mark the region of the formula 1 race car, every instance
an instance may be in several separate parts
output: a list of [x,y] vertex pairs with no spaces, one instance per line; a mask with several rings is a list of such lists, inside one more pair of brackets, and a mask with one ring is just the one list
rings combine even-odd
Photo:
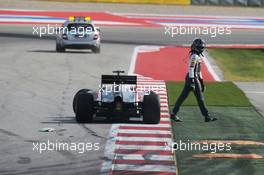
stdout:
[[94,25],[90,18],[91,17],[69,17],[69,20],[66,21],[60,29],[59,27],[58,34],[56,40],[56,51],[59,52],[65,52],[65,49],[90,49],[95,53],[100,53],[100,29]]
[[93,121],[94,117],[99,116],[103,116],[108,118],[113,118],[122,116],[127,118],[134,117],[139,117],[143,116],[143,122],[147,124],[155,124],[159,123],[160,119],[160,100],[158,95],[152,91],[144,91],[138,92],[137,83],[137,76],[127,75],[119,75],[125,71],[112,71],[118,75],[102,75],[101,80],[101,86],[99,91],[95,92],[89,89],[82,89],[77,92],[74,97],[73,102],[73,109],[76,116],[77,122],[82,123],[88,123]]

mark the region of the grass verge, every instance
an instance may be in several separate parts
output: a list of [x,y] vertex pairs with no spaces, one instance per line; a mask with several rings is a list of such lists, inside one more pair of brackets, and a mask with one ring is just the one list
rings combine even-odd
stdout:
[[[209,111],[213,113],[218,119],[216,122],[210,123],[205,123],[198,107],[192,105],[196,104],[194,97],[191,95],[180,110],[179,115],[184,121],[180,123],[172,122],[172,126],[174,135],[174,139],[176,143],[182,142],[187,143],[191,141],[211,140],[230,141],[251,141],[264,142],[264,130],[263,126],[264,120],[263,116],[257,113],[243,93],[231,82],[219,82],[215,83],[207,83],[206,102],[207,102]],[[180,175],[187,175],[191,174],[202,175],[220,174],[231,175],[246,175],[251,174],[258,175],[262,175],[264,171],[264,159],[240,158],[196,158],[192,156],[199,154],[203,155],[208,153],[214,154],[207,150],[192,150],[180,151],[176,151],[176,155],[178,170]],[[242,145],[232,144],[230,151],[225,150],[221,151],[217,150],[216,153],[241,154],[239,155],[254,154],[264,156],[264,146],[252,145]],[[182,88],[183,84],[182,82],[167,82],[167,87],[169,94],[169,105],[173,106],[175,99],[179,94]]]
[[223,72],[224,73],[224,77],[226,80],[235,81],[264,81],[264,49],[229,49],[221,48],[219,49],[208,49],[209,53],[215,60],[218,65]]
[[[242,107],[249,107],[252,105],[251,104],[245,95],[234,83],[230,82],[205,82],[206,87],[205,98],[206,104],[209,106],[223,106]],[[167,88],[168,92],[169,102],[170,105],[174,105],[176,99],[179,95],[184,86],[184,82],[167,82]],[[193,106],[197,105],[197,103],[195,97],[193,93],[190,93],[189,97],[186,100],[183,105],[184,106]]]

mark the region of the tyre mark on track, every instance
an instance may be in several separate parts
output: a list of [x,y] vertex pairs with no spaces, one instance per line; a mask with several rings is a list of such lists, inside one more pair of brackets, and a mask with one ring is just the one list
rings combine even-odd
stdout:
[[[66,112],[68,107],[67,105],[68,105],[67,99],[71,98],[70,97],[69,93],[70,94],[69,90],[71,89],[72,81],[73,83],[72,72],[73,72],[72,69],[69,59],[70,58],[65,58],[65,66],[67,70],[67,80],[66,85],[62,92],[61,100],[60,104],[58,108],[59,108],[59,111],[58,116],[60,117],[64,117],[66,116]],[[62,120],[58,121],[58,126],[62,126],[63,124]],[[63,136],[63,134],[64,133],[60,132],[59,136]]]
[[103,136],[98,135],[97,133],[88,127],[83,124],[80,125],[88,132],[86,133],[88,133],[95,137],[100,138],[106,140],[107,138]]
[[14,133],[10,131],[3,129],[0,128],[0,133],[4,134],[8,136],[17,137],[21,137],[21,136]]

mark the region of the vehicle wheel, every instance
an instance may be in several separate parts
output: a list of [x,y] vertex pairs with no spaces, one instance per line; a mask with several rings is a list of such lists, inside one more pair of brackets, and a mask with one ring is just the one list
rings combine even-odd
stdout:
[[80,93],[87,93],[91,90],[89,89],[82,89],[78,91],[74,96],[72,105],[74,113],[76,114],[76,109],[77,105],[76,107],[77,101],[77,99]]
[[56,51],[59,52],[65,52],[65,48],[61,46],[61,45],[57,40],[56,45]]
[[87,123],[92,122],[93,118],[94,110],[94,99],[92,94],[88,92],[83,92],[78,94],[76,101],[76,119],[78,123]]
[[153,92],[152,91],[149,95],[145,95],[143,99],[142,109],[143,121],[144,123],[149,124],[158,124],[160,121],[160,101],[158,95]]
[[100,46],[99,46],[94,48],[91,50],[95,53],[100,53],[100,49],[101,51]]

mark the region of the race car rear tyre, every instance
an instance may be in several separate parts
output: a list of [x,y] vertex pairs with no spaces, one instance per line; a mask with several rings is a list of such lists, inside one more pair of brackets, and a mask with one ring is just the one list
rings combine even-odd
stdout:
[[87,93],[91,90],[89,89],[82,89],[78,91],[74,96],[72,105],[74,113],[76,114],[76,109],[77,105],[76,107],[77,101],[77,99],[80,93]]
[[58,42],[56,42],[56,51],[59,52],[65,52],[65,48],[61,46],[62,45]]
[[94,101],[93,94],[92,94],[88,92],[80,92],[76,100],[76,119],[78,123],[87,123],[92,122],[93,118],[94,110]]
[[160,121],[160,101],[158,95],[153,92],[152,91],[149,95],[145,95],[143,99],[142,109],[143,121],[144,123],[149,124],[158,124]]

